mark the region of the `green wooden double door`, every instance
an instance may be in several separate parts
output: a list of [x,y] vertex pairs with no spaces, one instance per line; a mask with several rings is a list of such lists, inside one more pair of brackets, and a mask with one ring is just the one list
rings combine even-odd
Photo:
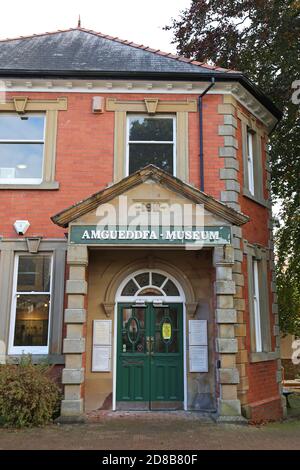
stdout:
[[141,306],[126,304],[118,304],[117,369],[117,408],[124,409],[148,410],[155,409],[179,409],[183,407],[183,315],[182,304],[173,304],[154,306],[151,302]]

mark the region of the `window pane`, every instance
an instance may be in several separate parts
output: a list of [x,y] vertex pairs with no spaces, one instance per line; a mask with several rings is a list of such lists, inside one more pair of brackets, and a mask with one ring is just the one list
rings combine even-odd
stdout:
[[141,296],[153,296],[158,297],[156,296],[161,296],[163,295],[159,290],[152,287],[147,287],[141,291],[138,295]]
[[48,338],[49,303],[50,297],[49,295],[28,295],[17,295],[16,320],[15,327],[14,346],[47,346]]
[[158,273],[152,273],[152,281],[153,285],[160,287],[162,285],[166,278],[165,276]]
[[0,116],[0,139],[13,140],[44,140],[44,128],[45,116],[31,116],[27,115],[21,117],[17,115],[12,114],[10,115],[4,115]]
[[173,144],[130,144],[129,155],[129,175],[140,169],[150,164],[152,164],[172,174],[173,174]]
[[124,296],[131,296],[135,295],[138,290],[138,288],[134,281],[130,280],[126,285],[123,290],[121,295]]
[[32,256],[19,256],[19,263],[18,271],[17,292],[49,292],[50,290],[51,261],[51,256],[47,255],[34,255]]
[[42,179],[43,161],[43,154],[44,144],[8,144],[0,143],[0,179],[12,179],[17,178],[21,179],[28,178],[35,178]]
[[123,309],[122,322],[123,326],[122,331],[122,353],[145,353],[145,308],[139,308],[133,309],[125,308]]
[[173,119],[157,119],[145,118],[142,117],[138,118],[130,118],[129,139],[131,141],[173,141]]
[[149,273],[147,272],[145,273],[140,274],[136,276],[135,277],[135,278],[138,283],[140,287],[148,286],[150,282],[149,275]]
[[171,296],[178,296],[180,295],[177,288],[174,283],[170,280],[168,280],[168,281],[165,285],[163,289],[166,294],[166,295]]

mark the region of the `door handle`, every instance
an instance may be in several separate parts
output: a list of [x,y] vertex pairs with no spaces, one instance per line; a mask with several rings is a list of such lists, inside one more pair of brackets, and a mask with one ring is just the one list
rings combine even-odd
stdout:
[[151,339],[150,337],[146,337],[146,349],[147,355],[150,355],[151,351]]
[[154,346],[154,337],[146,337],[146,345],[147,355],[154,355],[154,350],[153,352]]
[[154,337],[150,337],[150,353],[153,357],[154,353]]

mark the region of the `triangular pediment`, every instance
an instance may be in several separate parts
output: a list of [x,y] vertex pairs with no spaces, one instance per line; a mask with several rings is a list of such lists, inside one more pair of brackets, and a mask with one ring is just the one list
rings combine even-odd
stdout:
[[[146,207],[152,200],[152,203],[183,204],[190,203],[204,207],[205,217],[216,223],[225,223],[232,225],[240,225],[244,224],[249,220],[247,216],[227,206],[214,198],[199,190],[185,183],[179,179],[152,165],[148,166],[123,179],[115,184],[102,190],[79,202],[65,209],[51,218],[54,223],[62,227],[66,227],[71,223],[96,223],[97,213],[99,214],[99,207],[110,202],[113,206],[117,204],[120,196],[126,196],[128,200],[129,205],[133,203],[145,204]],[[149,208],[151,212],[151,205]]]

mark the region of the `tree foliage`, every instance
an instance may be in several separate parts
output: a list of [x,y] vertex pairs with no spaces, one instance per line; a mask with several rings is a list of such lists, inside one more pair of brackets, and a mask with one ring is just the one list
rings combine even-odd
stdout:
[[274,201],[281,200],[281,217],[283,224],[276,236],[279,305],[281,309],[281,326],[285,332],[299,331],[296,319],[299,315],[300,295],[299,291],[300,227],[299,209],[300,205],[300,104],[292,103],[293,83],[300,78],[299,55],[300,0],[192,0],[189,8],[183,11],[178,19],[173,19],[170,25],[164,28],[173,32],[173,43],[177,45],[178,53],[190,58],[227,68],[242,71],[265,92],[278,107],[283,110],[283,118],[271,135],[270,146],[272,177],[272,196]]

